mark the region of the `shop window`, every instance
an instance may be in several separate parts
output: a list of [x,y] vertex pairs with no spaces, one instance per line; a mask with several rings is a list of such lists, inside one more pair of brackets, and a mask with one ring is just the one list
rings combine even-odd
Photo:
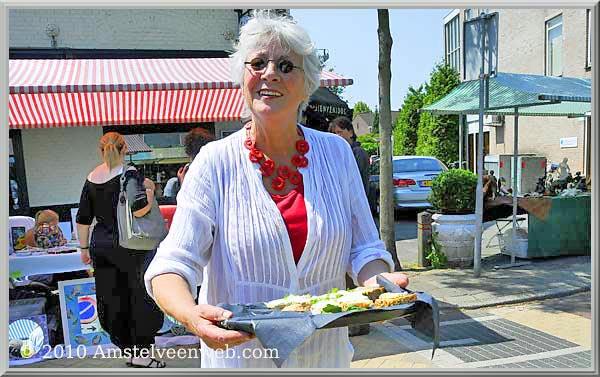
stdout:
[[563,37],[563,26],[562,15],[559,15],[546,22],[546,75],[553,76],[562,76]]
[[457,72],[460,72],[460,21],[459,14],[445,24],[445,61],[447,65],[449,65],[457,70]]
[[182,138],[184,134],[176,133],[153,133],[151,134],[143,134],[144,142],[149,146],[155,148],[163,148],[178,147],[182,145]]

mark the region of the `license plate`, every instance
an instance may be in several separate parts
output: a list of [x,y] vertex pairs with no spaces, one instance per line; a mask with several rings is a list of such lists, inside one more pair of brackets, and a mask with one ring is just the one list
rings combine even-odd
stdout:
[[424,181],[420,181],[420,186],[423,187],[431,187],[432,183],[432,181],[431,180],[428,180]]

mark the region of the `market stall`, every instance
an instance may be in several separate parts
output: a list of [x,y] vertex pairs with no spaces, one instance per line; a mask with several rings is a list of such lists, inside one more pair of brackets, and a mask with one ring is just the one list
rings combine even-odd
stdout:
[[[447,95],[436,102],[422,109],[422,111],[434,114],[455,114],[461,117],[468,114],[479,114],[481,125],[483,115],[510,115],[515,117],[514,124],[514,134],[513,157],[517,162],[518,152],[518,124],[519,116],[540,116],[591,117],[591,80],[579,78],[547,76],[499,72],[492,75],[484,75],[485,80],[472,80],[463,82]],[[512,193],[513,221],[511,242],[512,254],[511,265],[514,265],[515,250],[517,243],[517,209],[519,204],[517,180],[513,179]],[[477,275],[480,261],[475,260],[475,275]],[[517,164],[513,164],[514,176],[517,177]],[[533,219],[534,237],[535,237],[537,225]],[[481,225],[483,215],[481,211],[478,220]],[[572,215],[586,216],[586,212]],[[476,241],[481,242],[481,233]],[[483,163],[483,156],[479,156],[479,160]],[[482,174],[481,168],[478,174]]]

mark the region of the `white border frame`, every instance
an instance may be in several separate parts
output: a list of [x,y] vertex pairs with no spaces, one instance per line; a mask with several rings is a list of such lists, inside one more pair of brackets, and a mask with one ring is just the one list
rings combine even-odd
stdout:
[[[62,0],[53,7],[71,7],[84,8],[88,7],[109,8],[127,7],[132,8],[162,7],[167,8],[195,7],[200,8],[249,8],[253,7],[276,8],[284,6],[291,8],[424,8],[458,8],[475,7],[479,5],[493,5],[499,8],[593,8],[593,35],[598,35],[597,21],[600,8],[597,0],[531,0],[526,3],[516,0],[510,0],[491,2],[475,2],[463,0],[450,1],[446,0],[433,1],[429,0],[419,1],[384,0],[368,3],[364,0],[324,2],[320,0],[297,1],[284,1],[264,0],[256,2],[238,0],[233,2],[208,1],[204,2],[180,0],[171,4],[165,0],[129,0],[110,0],[82,5],[80,1],[72,0]],[[597,218],[599,210],[596,191],[592,196],[592,286],[591,290],[592,312],[593,356],[592,370],[597,374],[598,370],[597,298],[598,230]],[[48,7],[53,5],[42,1],[22,0],[0,0],[0,82],[8,83],[8,8],[27,7]],[[36,374],[78,375],[107,374],[121,375],[126,374],[138,374],[145,371],[135,371],[118,368],[113,370],[73,368],[68,370],[53,368],[42,370],[38,369],[8,370],[8,358],[3,356],[0,360],[0,374],[19,375],[29,372]],[[424,370],[408,370],[412,374],[434,373],[441,375],[459,374],[482,375],[498,375],[525,374],[524,370],[506,371],[501,372],[495,369],[474,371],[456,370],[449,369],[445,370],[424,369]],[[592,118],[592,152],[591,161],[597,161],[592,167],[592,186],[597,190],[599,169],[598,142],[599,131],[597,117]],[[398,371],[367,369],[350,370],[322,369],[318,373],[327,374],[359,375],[407,372],[407,370]],[[309,374],[309,370],[257,370],[239,371],[235,374],[272,375]],[[6,85],[0,89],[0,118],[4,125],[8,125],[8,95]],[[597,67],[592,65],[592,112],[598,114],[598,86],[596,82]],[[0,322],[8,324],[8,299],[6,290],[2,290]],[[7,355],[8,350],[7,337],[7,326],[0,326],[0,354]],[[0,130],[3,134],[0,150],[6,161],[8,157],[8,127],[4,126]],[[158,374],[197,375],[200,369],[195,368],[183,371],[170,369],[164,372],[154,371]],[[0,253],[0,276],[8,276],[8,253]],[[8,229],[8,204],[2,204],[4,216],[0,216],[0,229]],[[8,181],[8,164],[1,164],[0,169],[4,182]],[[5,199],[8,194],[6,184],[0,186],[0,192]],[[236,371],[215,370],[210,372],[221,374],[232,374]],[[6,245],[8,233],[0,232],[1,239]],[[593,61],[598,62],[597,49],[593,48]],[[568,374],[568,368],[555,371]],[[528,374],[540,374],[538,370],[531,370]]]

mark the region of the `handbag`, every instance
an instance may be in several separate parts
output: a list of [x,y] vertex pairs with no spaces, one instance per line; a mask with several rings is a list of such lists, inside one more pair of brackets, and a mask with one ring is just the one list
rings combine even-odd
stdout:
[[168,232],[166,225],[166,221],[163,217],[159,209],[157,200],[154,198],[150,211],[141,217],[134,216],[130,206],[126,191],[125,178],[125,173],[129,166],[124,166],[120,179],[120,189],[117,210],[117,219],[119,235],[119,245],[124,248],[136,250],[154,250],[158,245],[166,236]]

